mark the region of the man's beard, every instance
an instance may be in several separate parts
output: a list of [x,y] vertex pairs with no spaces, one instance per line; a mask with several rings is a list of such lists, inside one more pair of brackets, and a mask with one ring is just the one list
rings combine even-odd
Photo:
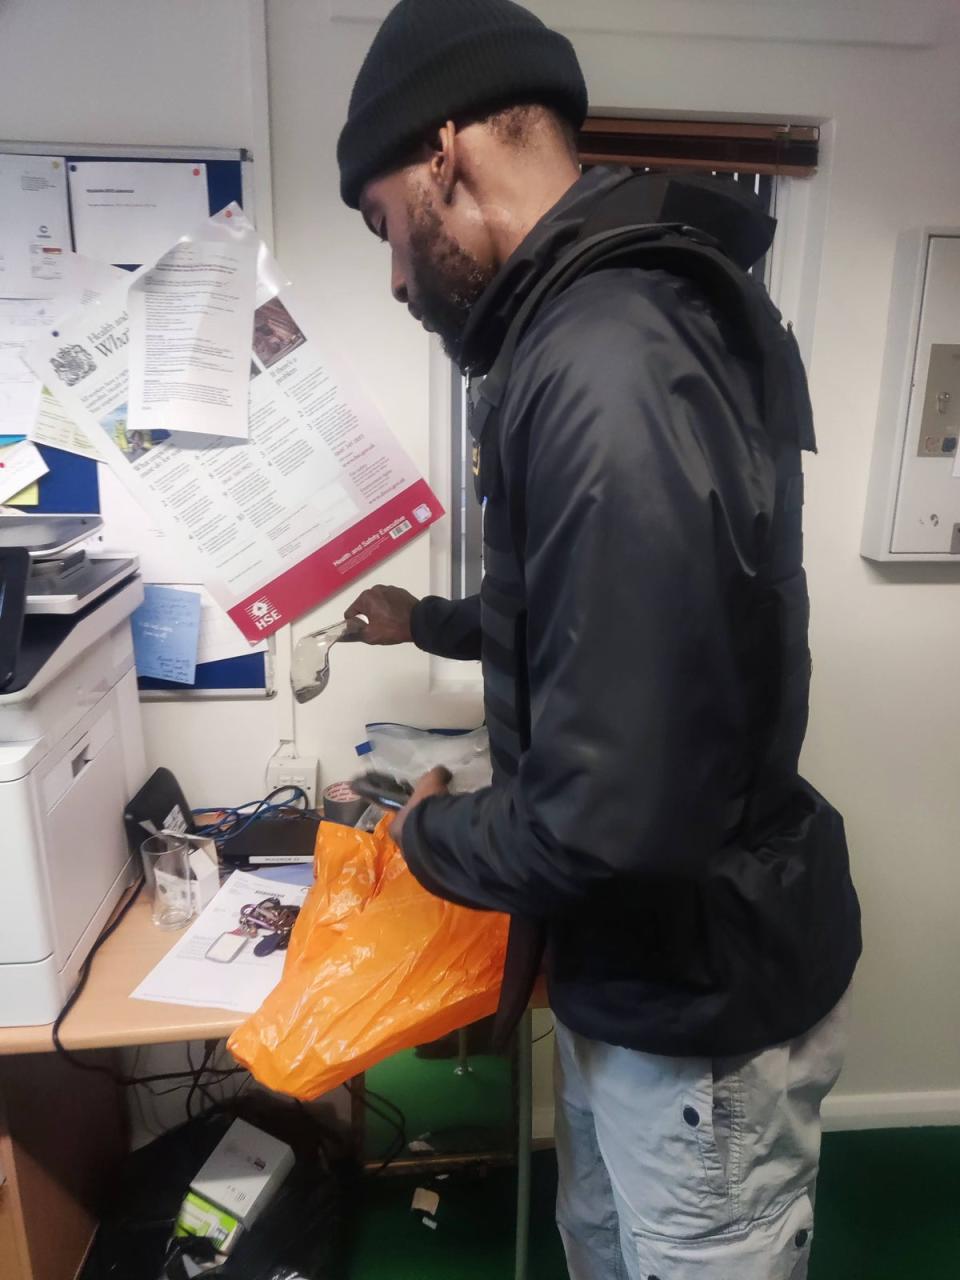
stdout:
[[410,263],[414,286],[413,298],[423,323],[437,334],[447,355],[456,363],[460,361],[463,337],[472,307],[491,282],[497,272],[493,266],[484,267],[444,230],[438,213],[427,197],[411,208]]

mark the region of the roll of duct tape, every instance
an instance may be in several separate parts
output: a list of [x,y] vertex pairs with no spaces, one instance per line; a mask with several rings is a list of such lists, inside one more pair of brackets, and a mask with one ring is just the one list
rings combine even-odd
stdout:
[[328,785],[322,792],[323,814],[326,819],[345,826],[354,826],[369,808],[369,801],[359,796],[347,782],[339,782]]

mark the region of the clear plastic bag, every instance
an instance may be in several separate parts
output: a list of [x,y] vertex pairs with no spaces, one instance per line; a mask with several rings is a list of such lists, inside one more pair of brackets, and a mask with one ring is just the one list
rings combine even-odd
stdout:
[[367,743],[358,749],[364,769],[390,774],[413,784],[434,766],[445,766],[452,775],[451,791],[456,793],[475,791],[490,785],[492,774],[487,727],[468,730],[423,729],[395,723],[367,724]]

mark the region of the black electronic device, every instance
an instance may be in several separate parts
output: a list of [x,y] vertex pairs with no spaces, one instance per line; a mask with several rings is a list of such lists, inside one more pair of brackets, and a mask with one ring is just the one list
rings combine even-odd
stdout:
[[413,791],[409,783],[392,775],[380,772],[368,772],[353,779],[350,784],[354,792],[361,797],[379,805],[385,809],[397,811],[405,807]]
[[197,830],[190,807],[176,778],[169,769],[161,767],[157,769],[124,808],[124,821],[130,853],[137,853],[144,840],[149,836],[165,831],[194,834]]
[[31,558],[25,547],[12,546],[0,549],[0,691],[6,689],[12,682],[16,671],[26,611],[27,587],[30,575]]
[[254,866],[301,864],[313,864],[319,817],[315,812],[291,808],[288,812],[274,813],[259,817],[227,838],[218,838],[218,848],[223,862],[234,866],[238,864]]

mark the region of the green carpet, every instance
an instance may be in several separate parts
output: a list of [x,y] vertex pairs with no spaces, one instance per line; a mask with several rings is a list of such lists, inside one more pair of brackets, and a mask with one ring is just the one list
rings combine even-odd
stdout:
[[[825,1134],[817,1206],[816,1238],[809,1280],[958,1280],[960,1276],[960,1127],[835,1133]],[[379,1176],[367,1179],[350,1280],[510,1280],[513,1274],[514,1170],[496,1168],[485,1175],[455,1174],[446,1179]],[[408,1054],[389,1060],[368,1075],[370,1087],[390,1098],[408,1114],[408,1137],[432,1132],[441,1148],[458,1139],[466,1150],[485,1125],[501,1130],[511,1117],[508,1066],[494,1058],[473,1058],[471,1076],[456,1077],[452,1062],[422,1062]],[[534,1153],[529,1280],[565,1280],[567,1274],[553,1218],[557,1168],[552,1150]],[[431,1187],[441,1195],[433,1230],[409,1206],[416,1186]],[[389,1128],[373,1118],[369,1132],[370,1154],[380,1154],[389,1144]]]
[[960,1275],[960,1128],[921,1128],[829,1133],[824,1136],[817,1196],[815,1242],[809,1280],[956,1280]]
[[[395,1056],[366,1072],[366,1087],[393,1102],[405,1115],[407,1140],[425,1137],[439,1150],[463,1151],[500,1149],[511,1151],[515,1143],[509,1060],[491,1055],[471,1055],[467,1074],[457,1074],[454,1059],[422,1060],[411,1050]],[[370,1112],[366,1129],[368,1158],[378,1158],[388,1151],[395,1129],[382,1118]]]

